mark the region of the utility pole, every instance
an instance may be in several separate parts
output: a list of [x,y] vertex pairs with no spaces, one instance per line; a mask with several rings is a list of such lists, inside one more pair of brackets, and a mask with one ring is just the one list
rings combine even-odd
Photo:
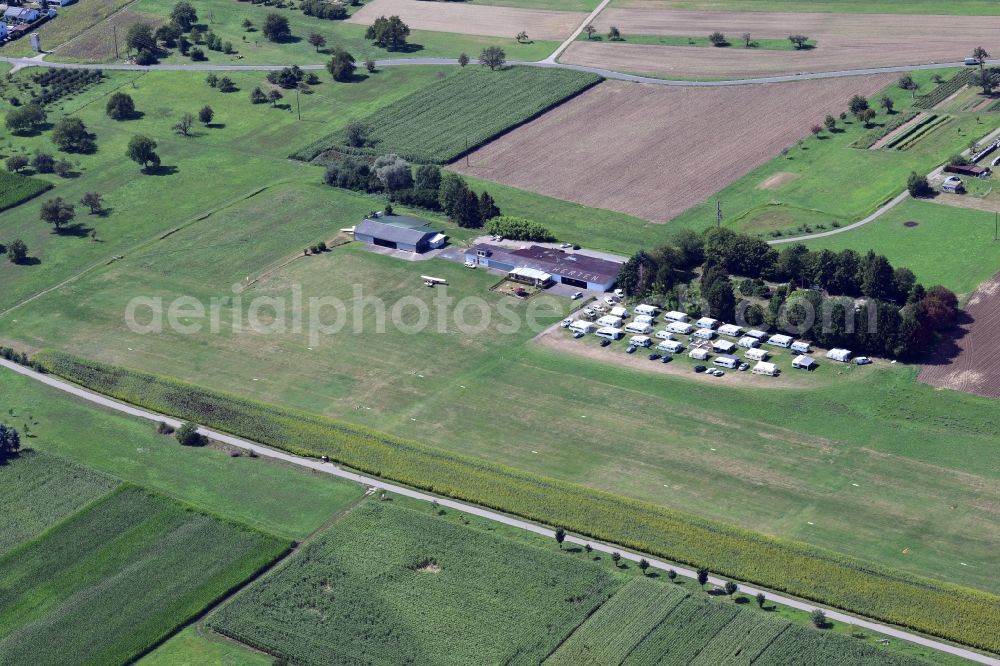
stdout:
[[297,86],[295,90],[296,94],[296,103],[298,120],[301,121],[301,114],[299,98],[299,89]]
[[722,219],[723,221],[723,216],[721,204],[721,200],[717,200],[716,223],[717,227],[721,227]]
[[995,218],[995,230],[994,241],[1000,240],[1000,212],[997,212]]
[[116,60],[120,60],[120,55],[118,46],[117,35],[117,25],[113,24],[114,45],[115,51],[115,56]]
[[466,149],[465,153],[466,161],[466,165],[468,168],[469,164],[469,141],[467,136],[466,139]]

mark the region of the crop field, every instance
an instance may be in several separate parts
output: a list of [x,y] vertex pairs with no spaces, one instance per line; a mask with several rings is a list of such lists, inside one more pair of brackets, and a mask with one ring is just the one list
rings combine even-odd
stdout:
[[1000,15],[1000,8],[989,0],[958,0],[944,5],[936,0],[878,0],[868,3],[860,3],[853,0],[825,0],[821,4],[811,0],[613,0],[610,6],[615,7],[719,11],[764,12],[769,14],[779,9],[784,12],[882,14],[915,14],[977,16],[991,16]]
[[[92,27],[129,5],[135,0],[87,0],[58,8],[58,16],[54,19],[46,22],[37,29],[43,47],[47,52],[75,38]],[[0,50],[0,56],[11,57],[33,55],[28,37],[6,43]]]
[[370,501],[357,508],[287,561],[279,570],[245,590],[210,618],[210,626],[219,632],[299,664],[360,663],[394,664],[415,662],[446,664],[495,663],[537,663],[611,594],[616,584],[610,574],[593,564],[571,559],[555,549],[545,550],[390,504]]
[[137,662],[141,666],[273,666],[274,660],[271,656],[258,652],[229,639],[215,635],[196,624],[183,630]]
[[716,600],[644,578],[636,578],[629,582],[574,632],[545,663],[556,666],[582,663],[631,666],[644,666],[648,664],[690,664],[694,666],[723,666],[789,664],[856,666],[877,663],[889,666],[919,666],[927,663],[920,659],[888,653],[854,639],[797,626],[748,605],[738,605],[723,597]]
[[[455,158],[596,84],[601,78],[587,73],[522,66],[495,71],[479,68],[467,69],[432,84],[380,109],[363,121],[371,128],[368,145],[360,151],[370,154],[395,153],[411,161],[427,163],[444,163]],[[301,159],[311,159],[325,149],[343,148],[343,135],[334,134],[297,153]]]
[[[4,509],[0,514],[0,556],[18,545],[34,538],[86,505],[112,491],[120,483],[114,479],[59,457],[36,451],[25,451],[14,461],[0,468],[0,475],[4,490]],[[15,427],[22,428],[22,422],[8,414],[2,420]],[[26,418],[21,413],[14,411],[19,417]]]
[[853,94],[871,95],[896,78],[889,74],[869,77],[729,88],[680,88],[645,86],[607,81],[472,153],[467,160],[451,165],[455,171],[587,205],[598,206],[660,222],[670,220],[765,162],[809,132],[809,127],[828,113],[839,111]]
[[588,15],[584,12],[577,12],[494,6],[481,4],[449,3],[430,4],[421,0],[372,0],[352,15],[346,22],[369,25],[379,16],[397,15],[412,29],[510,38],[523,30],[528,33],[529,39],[552,40],[562,40],[567,38]]
[[[79,177],[64,179],[48,174],[42,177],[54,186],[50,193],[75,204],[86,191],[99,191],[104,197],[107,215],[90,215],[78,204],[72,233],[53,234],[50,225],[40,221],[38,199],[4,212],[0,219],[0,239],[22,238],[39,264],[27,268],[0,261],[0,312],[52,286],[133,251],[173,229],[227,207],[274,184],[290,180],[319,183],[323,170],[286,159],[291,149],[313,141],[436,79],[439,67],[388,68],[360,84],[324,83],[314,86],[312,95],[301,95],[302,122],[291,109],[249,104],[247,92],[264,81],[260,73],[229,73],[240,91],[227,95],[205,84],[202,76],[183,72],[107,72],[104,81],[48,112],[50,123],[64,115],[77,114],[96,137],[98,151],[91,155],[72,155]],[[137,165],[124,157],[126,145],[133,134],[144,134],[156,140],[163,167],[154,175],[140,175]],[[143,117],[123,122],[112,121],[104,113],[106,95],[124,84]],[[197,128],[191,137],[181,137],[170,129],[184,110],[195,112],[207,103],[215,110],[214,128]],[[31,137],[9,137],[8,142],[31,155],[38,150],[54,151],[47,133]],[[0,102],[0,112],[10,109],[6,102]],[[87,237],[96,230],[98,243]],[[14,81],[28,74],[19,72]]]
[[611,7],[602,12],[594,22],[601,33],[612,25],[617,26],[627,40],[630,34],[704,37],[718,30],[737,43],[745,32],[758,39],[785,39],[792,34],[805,34],[818,43],[818,47],[799,51],[731,48],[693,49],[686,46],[645,45],[626,42],[579,41],[573,44],[560,58],[563,62],[671,77],[752,77],[938,62],[956,62],[968,55],[1000,27],[1000,17],[939,16],[909,16],[903,22],[894,14],[859,14],[693,11],[674,9],[640,8],[628,9]]
[[36,541],[24,545],[0,559],[4,572],[4,586],[0,594],[0,661],[8,663],[61,664],[69,663],[121,663],[129,660],[282,553],[289,543],[225,522],[129,486],[74,516]]
[[7,500],[0,550],[36,535],[94,499],[107,484],[117,485],[120,479],[172,496],[203,511],[283,537],[301,540],[324,524],[334,512],[361,497],[361,486],[248,457],[234,457],[216,447],[182,447],[171,437],[157,434],[152,423],[108,411],[95,409],[90,404],[0,368],[0,405],[18,415],[8,422],[19,428],[28,420],[32,436],[27,443],[35,451],[0,469],[0,479],[10,479],[11,493],[28,499],[16,502]]
[[[131,26],[141,23],[145,23],[154,29],[169,22],[163,16],[133,11],[129,9],[122,9],[110,17],[57,47],[53,51],[55,59],[95,62],[113,62],[115,53],[114,46],[115,35],[126,35]],[[119,49],[124,48],[120,42]]]
[[967,301],[965,308],[968,320],[962,324],[950,343],[942,352],[941,357],[926,364],[920,372],[920,381],[939,387],[968,392],[993,398],[1000,398],[1000,356],[997,341],[1000,318],[1000,273],[991,280],[984,282]]
[[0,176],[0,211],[13,207],[34,197],[51,188],[51,184],[43,180],[8,171],[1,171]]
[[806,245],[812,249],[827,249],[838,251],[847,248],[862,250],[872,249],[888,257],[893,264],[910,268],[925,285],[941,284],[960,294],[971,294],[979,284],[990,279],[1000,265],[1000,243],[994,241],[996,214],[980,210],[960,208],[911,199],[904,202],[869,224],[842,234],[808,241]]
[[[325,455],[363,471],[531,518],[547,520],[579,532],[689,564],[708,564],[716,571],[885,620],[995,650],[997,596],[911,575],[798,542],[776,539],[612,495],[436,449],[374,431],[285,410],[163,378],[82,361],[52,352],[40,358],[53,372],[100,391],[154,409],[193,419],[303,455]],[[924,477],[911,488],[924,528],[937,527],[926,499],[932,484],[940,480],[942,468],[926,464],[935,443],[927,440],[922,462],[895,456],[887,466],[885,454],[868,449],[861,453],[870,460],[863,471],[845,469],[843,460],[823,465],[834,471],[842,490],[846,479],[859,479],[850,486],[875,488],[880,493],[894,481],[858,477],[881,458],[880,476],[905,470],[907,477],[922,470]],[[959,478],[977,484],[974,515],[976,542],[983,533],[985,513],[997,510],[988,500],[997,481],[968,474]],[[960,404],[952,399],[948,421],[966,428],[979,420],[981,436],[992,444],[992,429],[973,398],[959,414]],[[863,514],[873,511],[863,500],[849,510],[837,547],[859,544],[865,530]],[[985,548],[982,561],[989,561],[989,541],[975,543],[957,526],[958,504],[939,508],[951,516],[949,540],[938,547]],[[786,392],[800,413],[809,409],[806,399],[826,399],[823,415],[836,408],[835,393]],[[921,404],[920,395],[901,403],[902,392],[919,388],[908,373],[889,399],[897,411]],[[802,467],[801,441],[809,421],[800,417],[791,436],[799,448],[797,455],[780,459],[786,467]],[[768,409],[763,394],[752,394],[757,398],[742,405],[757,414]],[[717,447],[728,441],[744,442],[722,434],[722,421],[712,429]],[[777,470],[739,468],[739,477],[753,479],[759,472],[773,475]],[[890,560],[907,567],[913,550],[908,546]],[[686,385],[685,398],[704,399],[700,386]],[[868,411],[873,397],[863,381],[850,390],[861,390]],[[985,568],[979,571],[981,585],[987,588],[996,583]],[[885,529],[878,529],[877,544],[894,548]],[[729,402],[729,422],[738,422],[737,403]],[[982,565],[967,562],[961,573],[976,573]],[[953,449],[937,458],[955,464]],[[561,432],[550,415],[548,433]],[[954,445],[957,427],[951,424],[947,434]],[[720,490],[711,486],[712,502],[718,504]],[[616,370],[599,368],[605,382]],[[826,446],[816,434],[809,448]],[[735,501],[746,507],[750,495],[740,495]],[[811,505],[805,515],[816,517],[817,505]],[[716,386],[710,401],[718,402],[720,390]],[[901,520],[895,515],[890,524],[899,530]],[[535,402],[544,403],[545,392],[536,393]],[[683,404],[675,404],[671,412],[684,413]],[[914,453],[912,437],[906,440],[910,456]],[[804,530],[814,534],[812,519]],[[981,458],[976,458],[977,469],[984,471]],[[579,446],[570,453],[580,460]],[[897,486],[894,493],[901,495],[906,489]],[[881,417],[893,417],[882,409]]]

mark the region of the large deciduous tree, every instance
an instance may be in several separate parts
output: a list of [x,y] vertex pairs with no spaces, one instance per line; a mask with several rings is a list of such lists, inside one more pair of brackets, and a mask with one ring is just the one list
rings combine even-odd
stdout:
[[54,229],[57,233],[61,232],[64,226],[70,223],[75,217],[75,210],[73,206],[60,197],[55,197],[44,202],[41,207],[40,212],[40,219],[53,225]]
[[372,40],[375,45],[391,51],[401,49],[406,43],[406,39],[410,33],[409,27],[402,21],[398,15],[388,16],[380,16],[368,28],[365,35],[366,39]]
[[150,166],[158,166],[161,160],[155,150],[158,144],[154,140],[143,135],[134,135],[130,140],[127,147],[126,156],[133,161],[141,165],[144,171]]
[[82,120],[74,116],[66,116],[57,122],[52,131],[51,138],[61,151],[84,153],[92,152],[95,147],[93,137],[88,131]]

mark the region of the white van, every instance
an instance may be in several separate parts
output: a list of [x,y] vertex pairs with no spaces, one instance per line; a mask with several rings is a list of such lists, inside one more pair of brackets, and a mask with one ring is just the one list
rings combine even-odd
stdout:
[[657,344],[657,349],[663,351],[675,354],[683,351],[684,347],[679,341],[667,340]]
[[652,331],[652,326],[635,322],[630,322],[623,327],[626,332],[645,335]]
[[715,365],[732,369],[738,367],[740,362],[737,357],[729,355],[719,355],[712,361]]
[[693,328],[690,324],[678,321],[674,321],[667,325],[667,331],[673,333],[685,335],[688,335],[692,332]]
[[629,340],[629,344],[634,346],[641,347],[649,347],[651,343],[651,339],[647,336],[643,335],[634,335]]
[[623,333],[621,329],[613,327],[603,327],[596,331],[595,335],[599,337],[611,340],[618,340],[623,337]]

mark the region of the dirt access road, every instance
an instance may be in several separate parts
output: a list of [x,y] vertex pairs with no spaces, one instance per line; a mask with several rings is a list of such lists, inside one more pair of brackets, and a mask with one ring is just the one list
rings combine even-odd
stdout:
[[[1000,17],[809,13],[735,12],[684,11],[664,9],[627,9],[609,8],[600,13],[594,24],[602,34],[612,25],[617,26],[625,38],[625,42],[577,41],[562,55],[561,62],[665,76],[690,77],[754,77],[807,72],[831,71],[878,66],[894,66],[933,62],[953,62],[969,55],[976,46],[992,44],[1000,28]],[[715,31],[723,32],[733,45],[725,48],[713,48],[632,44],[627,41],[629,35],[660,35],[705,37]],[[741,38],[745,32],[757,39],[786,39],[789,34],[805,34],[819,44],[814,49],[799,51],[781,51],[743,48]]]
[[606,81],[527,124],[495,140],[450,167],[455,171],[594,207],[610,209],[663,223],[696,205],[807,135],[815,119],[843,108],[852,94],[870,96],[897,78],[892,73],[869,76],[778,84],[685,88]]

